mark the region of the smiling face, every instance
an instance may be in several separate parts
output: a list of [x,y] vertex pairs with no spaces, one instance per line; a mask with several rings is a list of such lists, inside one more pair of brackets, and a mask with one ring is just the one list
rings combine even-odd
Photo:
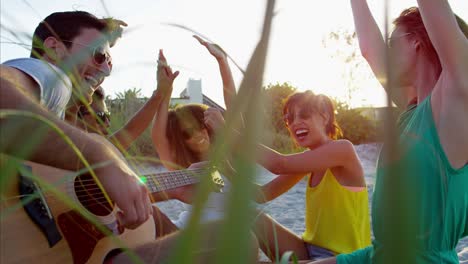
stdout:
[[290,108],[290,111],[287,112],[285,120],[287,124],[289,131],[295,140],[301,147],[314,148],[319,145],[328,140],[328,137],[326,131],[326,125],[328,121],[327,117],[325,115],[321,114],[314,110],[309,106],[301,105],[297,105]]
[[[75,88],[74,99],[76,102],[89,103],[92,101],[92,95],[95,89],[103,82],[105,77],[109,76],[112,68],[109,52],[109,42],[103,40],[103,34],[97,30],[85,28],[81,30],[80,34],[70,41],[72,43],[65,58],[70,63],[74,65],[73,70],[72,70],[75,77],[74,88]],[[101,56],[105,56],[104,60]]]
[[109,75],[112,66],[109,51],[109,39],[112,28],[109,27],[108,20],[99,18],[85,11],[66,11],[64,12],[55,12],[49,15],[42,21],[37,26],[34,32],[31,52],[30,56],[33,58],[44,60],[55,65],[64,71],[70,77],[73,87],[73,95],[68,107],[72,109],[76,109],[81,105],[87,105],[91,102],[93,90]]
[[204,125],[204,113],[208,108],[208,106],[201,104],[188,104],[186,105],[181,105],[169,110],[168,114],[166,131],[166,135],[172,150],[172,154],[174,158],[174,162],[180,166],[187,168],[193,163],[202,161],[207,158],[212,140],[212,132]]
[[335,119],[335,109],[332,100],[328,97],[322,94],[316,95],[310,91],[306,91],[304,92],[297,92],[289,96],[286,101],[283,108],[284,121],[291,135],[300,146],[312,149],[317,147],[331,140],[340,138],[342,134],[341,130]]
[[184,141],[186,145],[192,152],[196,154],[200,157],[206,157],[208,153],[210,145],[210,139],[208,131],[205,127],[201,128],[197,126],[196,128],[192,127],[188,127],[184,128],[183,127]]
[[109,45],[108,41],[101,41],[104,37],[100,31],[90,28],[83,28],[76,37],[69,41],[71,45],[61,59],[63,61],[67,64],[72,66],[70,71],[74,80],[73,83],[74,88],[73,101],[77,104],[89,104],[92,100],[92,95],[95,89],[103,82],[105,77],[109,76],[111,71],[112,65],[109,53]]

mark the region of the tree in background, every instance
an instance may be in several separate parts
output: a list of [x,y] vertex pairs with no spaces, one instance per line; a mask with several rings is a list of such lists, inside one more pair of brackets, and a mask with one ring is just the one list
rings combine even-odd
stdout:
[[122,92],[120,92],[116,93],[116,98],[120,105],[121,109],[122,110],[123,110],[128,117],[128,114],[132,115],[144,105],[144,101],[140,100],[141,93],[141,89],[134,87],[135,88],[128,89]]
[[372,120],[364,115],[362,113],[362,109],[356,108],[350,108],[349,105],[343,102],[340,102],[335,99],[336,119],[342,130],[343,134],[343,138],[349,140],[355,145],[377,141],[377,134],[378,120]]
[[[356,34],[355,32],[343,29],[339,29],[329,33],[329,34],[322,39],[322,44],[327,52],[328,51],[330,57],[340,62],[339,65],[343,65],[343,69],[338,70],[342,73],[342,77],[345,83],[345,103],[350,106],[356,106],[357,92],[369,85],[369,81],[374,79],[371,69],[361,54]],[[362,98],[362,102],[357,103],[360,105],[364,104],[366,99]],[[377,81],[375,81],[375,85],[379,85]]]
[[[146,102],[149,99],[145,97],[141,98],[141,90],[135,87],[116,94],[116,99],[111,99],[108,95],[106,98],[106,103],[111,113],[111,122],[110,131],[115,131],[122,127]],[[149,127],[133,142],[127,153],[131,156],[145,156],[154,158],[158,157],[153,147]]]
[[270,84],[263,88],[264,109],[265,113],[264,124],[264,131],[265,131],[262,143],[278,151],[285,153],[297,152],[297,147],[291,137],[283,121],[283,112],[282,114],[284,100],[291,94],[298,90],[288,83],[278,84]]

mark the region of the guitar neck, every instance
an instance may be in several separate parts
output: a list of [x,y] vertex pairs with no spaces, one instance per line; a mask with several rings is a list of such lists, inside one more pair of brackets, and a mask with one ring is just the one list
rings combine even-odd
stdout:
[[181,170],[164,172],[144,175],[139,177],[146,185],[151,193],[154,193],[176,188],[197,183],[202,175],[207,173],[206,169],[201,168],[199,169]]

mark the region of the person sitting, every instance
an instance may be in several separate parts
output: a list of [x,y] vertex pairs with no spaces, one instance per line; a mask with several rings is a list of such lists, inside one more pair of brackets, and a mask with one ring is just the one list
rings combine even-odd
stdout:
[[[148,220],[152,213],[152,208],[148,191],[134,172],[128,167],[119,151],[100,135],[85,132],[63,121],[67,106],[76,107],[90,103],[94,91],[110,73],[112,66],[109,48],[112,38],[109,38],[109,29],[104,21],[87,12],[82,11],[55,12],[44,19],[36,28],[33,38],[32,58],[17,59],[6,62],[0,66],[0,81],[2,92],[0,99],[0,108],[2,112],[0,123],[2,132],[1,153],[62,169],[75,171],[86,167],[85,160],[92,165],[107,164],[95,170],[97,176],[110,198],[121,211],[116,214],[119,226],[129,229],[136,229]],[[144,263],[159,263],[168,260],[180,233],[170,235],[129,249]],[[212,258],[217,238],[213,232],[213,236],[204,236],[203,240],[191,254],[194,258],[203,261]],[[118,251],[105,261],[115,263],[128,263],[132,258],[124,252]],[[26,146],[24,140],[33,136],[32,131],[46,132],[39,142]],[[63,132],[76,147],[75,149],[48,125],[44,125],[45,121]],[[47,255],[37,251],[30,261],[38,261]],[[75,153],[76,148],[80,151],[81,155]],[[25,149],[32,150],[26,154]]]
[[[206,161],[210,150],[210,147],[214,140],[214,129],[212,126],[212,120],[217,116],[221,116],[221,112],[202,104],[195,104],[179,105],[173,109],[169,109],[170,93],[168,93],[161,104],[156,116],[152,131],[152,135],[153,143],[158,153],[162,163],[169,170],[188,168],[191,164]],[[197,36],[193,36],[200,44],[204,46],[216,60],[219,66],[221,75],[223,82],[223,90],[226,107],[231,106],[232,97],[235,93],[235,86],[225,52],[217,45],[206,41]],[[180,214],[178,220],[174,221],[175,225],[180,229],[186,225],[191,214],[191,208],[188,204],[192,203],[193,188],[189,187],[182,187],[166,193],[161,199],[177,199],[187,204],[186,207],[188,209]],[[222,193],[211,193],[205,206],[202,222],[218,220],[224,218],[224,206],[226,195]],[[222,192],[228,191],[229,187],[229,180],[222,174],[225,185]],[[161,52],[159,61],[161,65],[167,65],[167,61],[162,52]]]
[[[301,238],[264,213],[259,213],[256,219],[254,231],[262,250],[271,260],[275,260],[289,250],[294,252],[299,260],[313,260],[322,259],[342,253],[349,253],[369,245],[371,241],[368,196],[363,169],[352,143],[343,139],[338,139],[341,131],[335,119],[335,110],[332,102],[326,95],[316,95],[310,91],[294,93],[287,98],[283,107],[284,121],[291,135],[298,145],[309,149],[301,153],[284,155],[258,143],[258,162],[268,170],[278,176],[268,183],[263,185],[256,185],[256,195],[255,200],[259,203],[269,202],[286,192],[307,175],[305,223],[306,229]],[[221,118],[216,122],[223,122]]]

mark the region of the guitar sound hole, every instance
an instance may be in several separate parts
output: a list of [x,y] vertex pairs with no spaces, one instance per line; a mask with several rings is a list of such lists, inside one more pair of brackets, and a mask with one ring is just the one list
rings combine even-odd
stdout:
[[113,204],[110,204],[105,197],[103,192],[95,182],[93,178],[90,174],[79,175],[75,180],[74,184],[75,194],[77,195],[78,199],[83,206],[85,208],[94,215],[103,216],[109,215],[112,212]]

